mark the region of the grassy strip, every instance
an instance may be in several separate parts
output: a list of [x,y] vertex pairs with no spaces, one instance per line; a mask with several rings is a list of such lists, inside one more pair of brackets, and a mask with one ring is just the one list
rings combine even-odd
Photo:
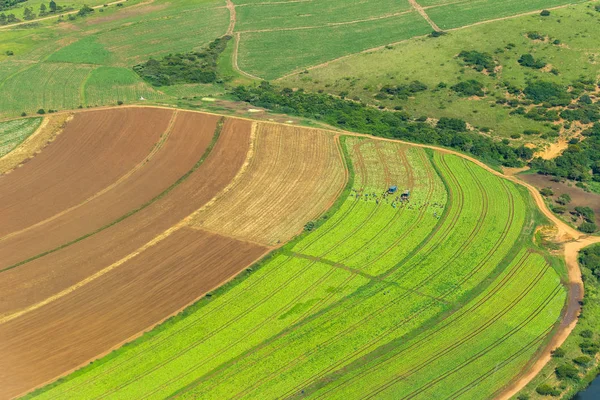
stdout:
[[169,194],[172,190],[184,181],[193,173],[197,170],[211,153],[219,138],[224,124],[224,116],[218,122],[213,138],[211,142],[200,159],[197,162],[194,166],[169,187],[152,199],[135,209],[130,211],[117,219],[89,233],[55,248],[39,254],[20,262],[0,270],[0,273],[13,269],[30,262],[63,249],[92,236],[119,223],[151,205],[152,204]]
[[[125,344],[107,355],[86,365],[72,373],[26,395],[21,399],[29,399],[39,395],[80,376],[122,355],[140,345],[184,319],[188,316],[193,314],[209,304],[212,300],[224,295],[247,279],[255,272],[267,265],[273,259],[280,255],[290,251],[294,246],[312,232],[305,231],[280,248],[273,251],[222,286],[209,293],[176,315],[171,317],[133,341]],[[353,186],[355,174],[345,143],[346,136],[341,136],[340,141],[340,147],[348,172],[348,181],[342,192],[330,209],[314,222],[314,229],[320,226],[339,210],[349,195]],[[221,120],[212,143],[205,155],[211,151],[222,126]]]

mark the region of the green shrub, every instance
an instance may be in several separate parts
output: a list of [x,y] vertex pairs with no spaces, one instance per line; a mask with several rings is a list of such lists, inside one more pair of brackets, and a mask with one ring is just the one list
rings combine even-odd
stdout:
[[600,346],[596,343],[587,339],[579,344],[579,346],[581,350],[584,354],[587,354],[593,356],[597,354],[600,350]]
[[555,372],[558,379],[563,380],[570,380],[579,381],[579,369],[571,364],[563,364],[555,368]]
[[562,358],[564,357],[566,353],[564,349],[560,347],[558,347],[551,352],[552,357],[557,358]]
[[552,189],[548,187],[544,188],[543,187],[540,191],[541,194],[546,197],[552,196],[554,193]]
[[518,63],[522,66],[535,69],[539,69],[544,68],[547,64],[546,62],[539,60],[535,60],[535,58],[530,54],[524,54],[519,58]]
[[474,51],[462,51],[459,53],[459,57],[462,58],[465,63],[480,72],[486,70],[490,73],[494,71],[496,64],[493,56],[488,53],[481,52],[473,50]]
[[555,388],[548,384],[541,384],[536,388],[536,392],[541,395],[544,396],[559,396],[561,392],[559,389]]
[[484,86],[481,82],[473,79],[461,82],[451,87],[451,89],[461,96],[465,97],[476,96],[482,97],[486,95],[483,90]]
[[578,228],[581,232],[590,234],[595,233],[598,229],[597,225],[595,223],[589,222],[583,222]]
[[573,359],[573,362],[578,365],[585,367],[589,366],[592,360],[593,359],[588,356],[583,355]]

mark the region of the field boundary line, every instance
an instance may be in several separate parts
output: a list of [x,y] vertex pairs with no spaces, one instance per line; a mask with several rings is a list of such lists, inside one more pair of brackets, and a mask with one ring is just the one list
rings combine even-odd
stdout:
[[[430,35],[419,35],[406,39],[367,49],[357,52],[349,54],[321,63],[296,69],[296,70],[272,80],[275,82],[280,81],[293,76],[298,75],[304,71],[308,71],[320,68],[326,67],[331,64],[360,54],[366,54],[378,51],[390,46],[398,45],[412,40],[425,38]],[[542,9],[541,9],[509,16],[487,20],[477,22],[459,27],[447,29],[446,32],[456,31],[485,24],[531,15],[542,12]],[[555,10],[569,7],[575,5],[574,3],[569,3],[564,5],[548,8],[546,10]],[[430,7],[426,7],[427,9],[441,7],[443,6],[432,6]]]
[[162,148],[164,144],[169,138],[175,123],[179,110],[176,110],[172,115],[168,125],[166,129],[155,144],[151,150],[140,162],[114,182],[98,192],[97,192],[80,203],[64,210],[46,219],[22,229],[18,231],[12,232],[0,238],[0,242],[46,224],[53,221],[86,204],[103,195],[118,186],[144,167]]
[[433,30],[437,32],[441,32],[441,30],[435,22],[429,17],[427,13],[421,5],[415,0],[409,0],[409,2],[413,9],[417,11],[429,24],[433,29]]
[[239,73],[251,79],[258,80],[262,80],[262,78],[256,76],[246,72],[241,69],[240,68],[238,64],[239,46],[239,44],[241,40],[241,36],[239,32],[234,35],[234,50],[232,56],[232,65],[234,69],[235,70]]
[[416,10],[408,10],[404,11],[377,16],[371,17],[364,19],[347,21],[339,22],[330,22],[323,25],[304,26],[294,27],[284,28],[286,27],[274,28],[257,29],[243,30],[237,32],[239,33],[255,33],[276,32],[283,31],[306,30],[341,26],[357,24],[385,19],[389,19],[398,16],[414,13]]

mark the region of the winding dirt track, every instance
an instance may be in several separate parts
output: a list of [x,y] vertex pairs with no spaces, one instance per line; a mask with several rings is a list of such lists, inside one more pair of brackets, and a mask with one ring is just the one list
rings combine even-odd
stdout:
[[[115,347],[191,303],[206,292],[228,280],[267,251],[265,247],[197,230],[187,229],[181,222],[221,191],[235,176],[246,159],[250,143],[251,122],[226,119],[217,143],[197,169],[182,177],[182,171],[202,159],[221,117],[206,114],[179,112],[171,133],[153,159],[129,177],[140,182],[122,181],[132,188],[119,185],[71,213],[82,213],[76,224],[62,217],[45,225],[53,229],[52,236],[62,234],[74,236],[109,219],[91,208],[99,200],[98,206],[119,208],[122,201],[133,207],[148,197],[143,191],[146,187],[155,192],[165,186],[169,179],[179,181],[170,191],[127,218],[75,243],[0,274],[2,288],[0,324],[0,398],[10,398],[47,383]],[[171,116],[166,110],[148,109],[145,111]],[[45,151],[49,156],[58,145],[58,140]],[[30,229],[22,235],[39,234]],[[131,108],[128,113],[139,113],[140,109]],[[86,225],[87,212],[92,220]],[[57,163],[63,163],[64,159],[57,157]]]

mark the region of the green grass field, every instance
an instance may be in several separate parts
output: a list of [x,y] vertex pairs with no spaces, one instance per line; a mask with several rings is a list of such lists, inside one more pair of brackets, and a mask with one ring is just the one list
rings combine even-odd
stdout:
[[[244,278],[204,300],[146,336],[33,396],[40,399],[95,398],[164,398],[174,395],[183,398],[267,398],[284,397],[339,398],[358,397],[365,398],[484,398],[492,395],[514,377],[543,343],[558,320],[566,297],[558,273],[529,242],[534,227],[523,190],[458,157],[392,143],[345,137],[344,143],[352,177],[333,214],[313,231],[304,235],[277,252]],[[403,190],[410,190],[410,202],[402,202],[397,197]],[[392,195],[383,194],[390,185],[397,185],[401,191]]]
[[[537,121],[518,115],[510,115],[511,109],[496,105],[496,99],[504,97],[505,90],[502,84],[506,82],[515,87],[524,88],[529,81],[539,80],[550,81],[565,85],[571,84],[581,77],[596,80],[600,73],[600,49],[596,43],[594,33],[600,21],[600,12],[595,11],[593,5],[587,3],[552,11],[550,17],[542,17],[536,14],[502,21],[498,21],[450,32],[447,36],[436,38],[417,38],[393,47],[366,54],[355,55],[280,81],[282,86],[303,88],[312,91],[322,90],[335,94],[346,92],[348,97],[359,99],[365,102],[390,108],[401,107],[415,117],[426,116],[435,118],[451,117],[464,119],[474,127],[491,129],[492,135],[505,138],[531,130],[547,133],[552,131],[552,122]],[[481,73],[464,64],[457,56],[463,50],[485,52],[492,55],[501,68],[495,77]],[[374,97],[382,86],[405,84],[418,79],[430,88],[407,99],[379,100]],[[478,80],[486,86],[486,98],[478,99],[460,97],[450,89],[453,84],[470,79]],[[521,54],[530,53],[548,63],[559,72],[557,76],[545,70],[536,70],[520,66],[517,61]],[[524,136],[515,142],[539,144],[546,141],[538,136]],[[531,40],[525,35],[529,32],[537,32],[552,39],[543,42]],[[447,88],[436,89],[440,83],[445,83]],[[560,40],[560,45],[553,44],[553,40]],[[498,6],[506,2],[495,2]]]
[[40,125],[42,121],[42,118],[30,118],[28,119],[22,119],[3,122],[0,122],[0,158],[7,154],[15,148],[31,135]]

